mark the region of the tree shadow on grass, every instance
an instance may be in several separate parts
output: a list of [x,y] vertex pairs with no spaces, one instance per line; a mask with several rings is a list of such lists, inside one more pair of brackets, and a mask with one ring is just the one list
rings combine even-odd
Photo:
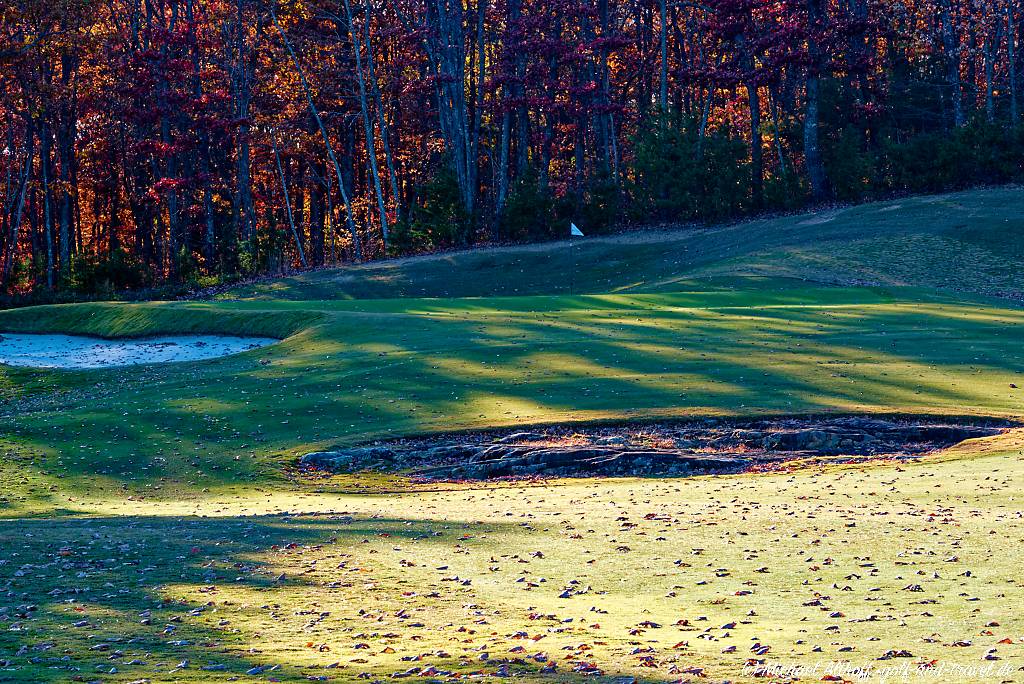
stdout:
[[411,302],[404,313],[342,312],[264,352],[202,364],[101,373],[87,389],[15,404],[0,425],[13,444],[7,458],[32,471],[65,473],[63,480],[48,480],[61,490],[85,494],[92,488],[129,487],[140,491],[165,479],[187,489],[272,481],[302,450],[417,434],[570,421],[722,415],[814,414],[863,411],[1009,415],[1024,412],[1024,395],[1014,396],[1010,387],[1024,369],[1018,343],[1024,316],[1019,310],[917,302],[897,303],[868,290],[813,291],[801,297],[795,292],[754,293],[745,308],[740,295],[702,297],[691,294],[453,302],[444,312],[428,302]]
[[[404,663],[394,659],[373,660],[377,653],[338,650],[345,625],[361,628],[372,615],[358,608],[362,582],[374,576],[343,561],[330,574],[343,580],[349,572],[361,578],[352,589],[330,594],[345,582],[325,583],[323,575],[297,572],[307,551],[325,554],[320,561],[352,558],[348,552],[372,539],[423,544],[439,564],[458,532],[437,531],[469,525],[455,521],[355,518],[339,513],[295,516],[207,517],[124,516],[7,520],[0,525],[0,681],[232,681],[378,678],[429,666],[443,673],[511,674],[539,678],[546,663],[527,658],[500,658],[484,663],[446,654]],[[324,632],[314,636],[296,626],[310,618],[314,623],[331,615],[335,653],[325,655]],[[373,604],[378,614],[390,616],[413,600],[402,596],[401,581],[385,602]],[[284,652],[275,647],[278,627],[295,633],[294,639],[318,641]],[[564,664],[558,671],[542,676],[547,681],[578,681],[583,675],[566,671]],[[403,623],[412,634],[432,626]],[[488,528],[504,532],[508,526],[495,523]],[[323,605],[324,595],[336,597]]]

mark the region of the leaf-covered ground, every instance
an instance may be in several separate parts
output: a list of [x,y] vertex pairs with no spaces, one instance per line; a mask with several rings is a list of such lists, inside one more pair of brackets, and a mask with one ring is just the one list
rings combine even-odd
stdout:
[[802,679],[818,682],[832,670],[856,680],[845,668],[925,668],[931,681],[1018,681],[1024,660],[1024,620],[1016,608],[1021,580],[1017,550],[1024,539],[1020,493],[1024,484],[1024,438],[1018,433],[963,447],[956,454],[915,464],[866,466],[712,478],[578,481],[531,487],[482,488],[384,496],[283,493],[270,488],[229,496],[162,502],[110,501],[85,515],[8,522],[0,525],[4,598],[0,647],[9,663],[0,676],[18,681],[66,681],[76,674],[89,681],[276,681],[385,679],[408,672],[414,681],[450,679],[454,674],[519,675],[531,681],[609,681],[622,676],[649,681],[752,681],[757,667],[808,668]]
[[[217,302],[72,305],[0,312],[0,331],[55,331],[111,336],[190,332],[270,335],[283,342],[249,353],[203,362],[76,372],[0,369],[0,681],[374,681],[406,676],[416,681],[513,675],[532,681],[761,681],[756,668],[804,666],[803,681],[855,675],[828,667],[920,668],[935,681],[1016,681],[1022,677],[1024,624],[1018,615],[1024,442],[1021,430],[968,443],[918,463],[796,467],[789,472],[701,478],[552,481],[538,485],[416,484],[396,475],[300,476],[292,468],[299,454],[329,446],[411,435],[536,424],[723,416],[855,413],[1024,417],[1024,312],[1011,301],[916,287],[823,287],[777,277],[737,277],[719,260],[715,277],[681,286],[654,272],[663,292],[521,297],[339,300]],[[1020,275],[990,269],[1010,290],[1020,287]],[[450,267],[437,260],[426,283],[442,281]],[[856,251],[836,249],[834,259],[857,260]],[[776,256],[777,268],[794,268],[790,256]]]

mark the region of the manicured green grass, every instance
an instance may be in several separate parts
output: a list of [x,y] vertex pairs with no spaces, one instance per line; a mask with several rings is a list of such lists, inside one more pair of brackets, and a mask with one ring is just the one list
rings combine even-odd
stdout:
[[[835,413],[925,414],[1024,417],[1024,309],[987,295],[1022,291],[1017,251],[993,228],[973,240],[1005,266],[972,279],[960,263],[947,285],[972,295],[925,287],[826,287],[797,280],[812,271],[819,282],[855,280],[873,263],[881,280],[931,286],[956,253],[920,255],[927,269],[877,248],[885,241],[936,239],[959,206],[991,229],[999,215],[1013,217],[1009,190],[902,201],[902,209],[859,207],[815,227],[822,244],[810,243],[803,217],[705,234],[717,257],[680,270],[660,243],[587,242],[588,258],[623,253],[621,263],[585,263],[577,277],[586,295],[560,295],[566,264],[561,246],[419,260],[332,274],[320,273],[280,282],[282,300],[76,305],[0,311],[0,331],[55,331],[116,337],[179,333],[254,334],[282,338],[279,344],[218,360],[91,371],[0,370],[0,681],[306,681],[308,676],[370,682],[417,667],[491,675],[508,669],[529,681],[595,681],[574,668],[591,661],[606,674],[659,682],[700,677],[686,668],[703,668],[711,681],[764,681],[743,670],[747,658],[805,666],[842,659],[857,665],[894,666],[905,659],[875,661],[888,650],[909,650],[909,663],[1013,666],[998,679],[1013,681],[1022,662],[1023,619],[1009,608],[1019,589],[1024,440],[1021,431],[970,443],[917,464],[807,467],[781,473],[682,479],[556,481],[539,485],[422,486],[393,475],[309,479],[291,472],[298,454],[324,447],[411,435],[551,423]],[[409,293],[407,278],[432,295],[533,293],[528,296],[378,298]],[[991,673],[946,673],[935,681],[992,681]],[[848,248],[839,236],[863,222],[862,243]],[[566,587],[590,591],[559,599]],[[246,675],[260,664],[281,669]]]
[[103,497],[114,491],[169,494],[280,478],[281,469],[301,453],[337,443],[355,443],[406,435],[551,422],[835,412],[930,413],[1014,416],[1024,413],[1024,378],[1024,311],[987,304],[949,301],[911,290],[838,288],[772,289],[762,291],[445,300],[61,306],[50,316],[45,308],[0,313],[0,329],[96,332],[98,324],[122,333],[255,332],[288,336],[278,345],[214,361],[82,372],[15,372],[26,392],[0,416],[9,465],[29,481],[7,489],[5,506],[12,511],[37,504],[42,493],[54,485],[53,506],[66,494]]
[[746,275],[781,277],[826,284],[916,285],[1024,299],[1020,275],[1024,268],[1024,189],[1008,187],[935,196],[915,197],[810,214],[753,221],[721,228],[666,230],[577,239],[571,249],[568,242],[492,250],[474,250],[326,270],[236,287],[221,297],[290,300],[523,295],[578,293],[651,292],[704,288],[708,277]]

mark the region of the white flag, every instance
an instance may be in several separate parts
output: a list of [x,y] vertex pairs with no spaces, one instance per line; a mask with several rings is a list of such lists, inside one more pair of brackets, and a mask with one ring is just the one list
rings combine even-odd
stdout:
[[576,236],[583,237],[584,235],[580,229],[573,223],[570,223],[570,236]]

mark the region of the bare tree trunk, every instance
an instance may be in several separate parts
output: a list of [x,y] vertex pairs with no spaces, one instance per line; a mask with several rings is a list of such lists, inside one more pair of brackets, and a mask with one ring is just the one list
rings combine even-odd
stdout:
[[755,60],[745,36],[741,34],[736,39],[737,45],[747,76],[746,86],[750,126],[751,186],[751,193],[752,205],[755,211],[760,210],[763,205],[763,182],[764,176],[763,153],[763,145],[761,133],[761,103],[758,84],[755,73]]
[[1017,125],[1019,117],[1018,108],[1016,62],[1016,27],[1013,10],[1013,0],[1009,0],[1006,6],[1007,45],[1010,112],[1010,122],[1013,126]]
[[476,94],[470,138],[469,161],[468,169],[469,173],[470,192],[473,197],[473,206],[476,206],[479,192],[479,148],[484,100],[484,87],[486,72],[485,16],[487,9],[487,0],[477,0],[477,55]]
[[777,157],[778,157],[779,171],[780,176],[785,177],[787,172],[781,139],[780,123],[779,122],[777,97],[773,93],[769,86],[769,102],[772,116],[773,134]]
[[620,157],[618,148],[616,127],[613,113],[609,112],[607,115],[610,140],[613,179],[618,186],[620,180]]
[[752,203],[755,211],[760,210],[763,206],[764,195],[763,190],[764,170],[760,111],[761,105],[758,86],[754,80],[747,84],[747,88],[751,138],[751,179]]
[[8,284],[12,273],[20,235],[20,229],[24,213],[24,209],[28,188],[33,170],[35,132],[31,119],[26,122],[26,161],[15,206],[14,217],[11,224],[11,243],[6,255],[3,270],[3,282]]
[[659,0],[660,20],[660,80],[659,103],[662,115],[667,114],[668,102],[668,58],[667,35],[668,28],[667,13],[667,0]]
[[471,146],[467,114],[465,84],[466,54],[463,32],[463,14],[461,0],[430,0],[426,3],[428,27],[426,43],[437,78],[436,94],[440,126],[451,158],[464,207],[469,216],[473,216],[475,211],[475,194],[472,188],[472,174],[469,166],[477,161],[470,160]]
[[389,128],[385,117],[383,103],[375,72],[375,63],[370,30],[372,5],[367,7],[368,16],[365,27],[365,42],[367,50],[367,59],[368,75],[375,104],[378,124],[392,191],[392,198],[395,208],[395,213],[400,221],[404,216],[403,209],[403,198],[395,167],[394,158],[391,150]]
[[805,164],[811,187],[812,200],[822,202],[828,195],[827,180],[820,148],[820,134],[819,130],[820,116],[820,79],[821,58],[816,34],[820,31],[823,20],[822,0],[806,0],[810,33],[808,40],[808,51],[809,63],[807,68],[805,113],[804,126],[804,144]]
[[[214,214],[210,177],[210,142],[209,133],[205,125],[198,128],[200,173],[203,179],[203,210],[205,226],[203,245],[203,250],[207,272],[212,272],[215,259],[215,237]],[[190,49],[193,72],[193,95],[197,102],[203,98],[202,65],[199,42],[195,30],[194,0],[186,0],[185,8],[188,25]]]
[[[161,74],[158,87],[158,97],[160,116],[160,133],[161,141],[167,151],[162,177],[173,181],[178,179],[177,155],[173,150],[174,139],[169,112],[171,108],[168,102],[171,90],[168,75],[171,59],[167,45],[165,42],[160,51],[161,61]],[[178,246],[182,239],[180,221],[178,190],[172,184],[167,191],[167,215],[168,219],[166,248],[167,266],[172,277],[177,275],[178,268]],[[171,1],[171,17],[166,30],[173,33],[177,25],[177,1]]]
[[698,159],[703,155],[703,144],[705,139],[714,93],[714,88],[709,86],[706,98],[704,101],[701,116],[698,132],[697,151],[696,149]]
[[76,168],[75,135],[77,128],[77,85],[72,85],[73,73],[78,63],[66,54],[62,58],[62,91],[66,102],[61,108],[60,120],[57,133],[58,153],[60,160],[59,178],[61,182],[60,195],[59,261],[62,277],[66,280],[71,277],[71,254],[73,246],[73,231],[75,198],[73,194],[77,178]]
[[[379,214],[383,246],[386,253],[389,241],[389,230],[387,213],[382,190],[376,155],[376,142],[372,123],[370,118],[367,97],[367,90],[363,72],[361,52],[362,48],[361,42],[353,25],[353,19],[349,0],[344,0],[346,14],[347,30],[353,46],[362,117],[366,141],[367,153]],[[367,30],[369,30],[369,20],[367,16]]]
[[[599,102],[601,110],[598,115],[602,137],[601,142],[607,167],[607,171],[616,185],[619,181],[619,175],[616,134],[611,104],[611,70],[609,64],[609,49],[602,44],[599,54],[598,72],[600,88]],[[601,39],[606,40],[611,38],[615,31],[608,0],[598,0],[601,29]]]
[[251,153],[249,113],[251,97],[251,83],[254,67],[248,58],[245,38],[244,7],[245,0],[236,0],[234,59],[232,67],[233,105],[235,117],[240,123],[236,138],[236,189],[234,195],[234,211],[239,233],[243,240],[250,241],[255,237],[256,216],[253,201],[251,171]]
[[[15,164],[9,162],[5,167],[5,173],[3,201],[0,205],[0,254],[6,254],[6,250],[10,236],[9,227],[14,202],[16,194],[14,179]],[[6,144],[11,156],[15,154],[16,148],[12,114],[9,109],[5,113]],[[0,260],[0,275],[2,275],[2,267],[4,262]],[[4,283],[0,281],[0,290]]]
[[986,34],[984,52],[985,109],[987,122],[991,124],[995,122],[995,105],[994,100],[995,78],[995,64],[998,49],[1002,39],[1002,22],[997,20],[992,35]]
[[827,196],[827,178],[825,174],[820,148],[819,135],[819,79],[817,75],[809,75],[807,79],[804,129],[804,143],[805,163],[811,187],[811,195],[813,200],[817,202],[823,201]]
[[[329,187],[330,171],[327,164],[318,158],[305,160],[306,168],[311,180],[308,191],[309,205],[309,225],[308,229],[309,243],[307,254],[311,265],[315,267],[324,265],[326,256],[325,223],[327,210],[325,192]],[[315,134],[315,122],[310,114],[307,118],[307,132]]]
[[[515,116],[512,110],[511,102],[515,95],[515,86],[503,82],[501,90],[503,109],[500,132],[498,165],[496,170],[497,182],[497,190],[495,204],[494,239],[500,239],[503,219],[509,191],[512,136],[512,130],[515,123]],[[518,58],[518,53],[511,44],[516,40],[519,0],[510,0],[506,10],[507,14],[503,50],[507,52],[511,50],[516,54],[512,61],[515,70]]]
[[355,260],[362,260],[362,250],[360,238],[352,215],[351,208],[341,169],[328,135],[318,111],[313,100],[311,91],[300,63],[291,45],[278,20],[275,12],[271,10],[271,18],[287,49],[297,72],[311,112],[319,128],[327,150],[328,155],[334,166],[346,214],[346,218],[352,241]]
[[[577,78],[586,83],[600,84],[595,92],[591,92],[579,107],[578,126],[580,130],[577,140],[577,150],[582,161],[582,150],[586,142],[588,132],[592,126],[594,137],[591,147],[595,147],[601,172],[607,176],[610,172],[610,165],[607,135],[605,129],[606,120],[600,110],[603,100],[604,81],[601,67],[602,55],[600,54],[594,59],[588,60],[585,67],[578,72]],[[589,17],[584,13],[581,17],[581,38],[585,44],[596,44],[596,30]],[[607,0],[598,0],[597,14],[603,25],[607,17]],[[583,169],[577,168],[578,185],[582,185],[582,180],[585,174]],[[555,83],[555,73],[552,69],[551,81]],[[596,49],[592,51],[602,53],[605,51]],[[556,63],[553,56],[552,63]],[[549,125],[549,139],[551,129]]]
[[[515,49],[513,59],[515,76],[512,86],[512,97],[517,103],[515,111],[512,117],[516,132],[516,161],[515,166],[517,174],[521,176],[525,173],[529,165],[529,114],[524,99],[523,80],[525,76],[526,58],[522,50]],[[508,22],[514,26],[514,32],[512,36],[518,40],[522,28],[519,24],[522,16],[522,0],[508,0]]]
[[511,113],[507,110],[503,113],[499,147],[499,159],[497,173],[497,193],[495,205],[495,239],[499,238],[502,220],[508,195],[509,183],[509,159],[511,135]]
[[331,263],[336,263],[337,259],[336,248],[336,238],[333,214],[333,208],[331,188],[331,178],[330,174],[325,174],[327,184],[326,195],[327,211],[326,216],[327,230],[330,237],[330,253]]
[[48,124],[44,120],[40,127],[41,155],[40,163],[43,185],[42,189],[44,209],[44,223],[46,250],[46,274],[47,288],[53,290],[55,282],[54,277],[55,272],[54,255],[54,235],[50,196],[50,173],[52,140]]
[[[167,264],[172,275],[177,273],[177,250],[180,228],[177,190],[172,185],[168,190],[167,196],[168,218],[167,245]],[[169,117],[165,115],[161,119],[161,140],[167,150],[172,149],[173,141]],[[169,151],[162,174],[164,178],[174,180],[177,176],[177,166],[174,153]]]
[[302,266],[306,268],[308,265],[302,243],[298,232],[295,225],[287,182],[282,165],[280,155],[276,141],[276,132],[271,129],[270,134],[276,164],[285,202],[287,216],[291,232],[292,233]]
[[[544,129],[540,152],[539,186],[545,194],[549,189],[549,181],[551,158],[551,145],[554,137],[555,123],[555,114],[553,107],[544,112]],[[548,77],[550,82],[558,82],[559,61],[557,53],[553,52],[548,59]],[[556,17],[554,24],[554,40],[559,42],[562,38],[562,22],[560,17]],[[554,105],[554,94],[551,94],[551,100]]]
[[1010,0],[1007,4],[1007,68],[1009,72],[1008,77],[1010,84],[1010,126],[1016,126],[1019,118],[1017,107],[1017,27],[1014,17],[1014,2]]
[[960,73],[960,52],[959,37],[953,24],[951,0],[940,0],[940,15],[942,27],[942,36],[944,56],[946,61],[948,86],[951,91],[951,100],[953,111],[953,123],[956,128],[962,127],[965,122],[963,107],[963,97]]

